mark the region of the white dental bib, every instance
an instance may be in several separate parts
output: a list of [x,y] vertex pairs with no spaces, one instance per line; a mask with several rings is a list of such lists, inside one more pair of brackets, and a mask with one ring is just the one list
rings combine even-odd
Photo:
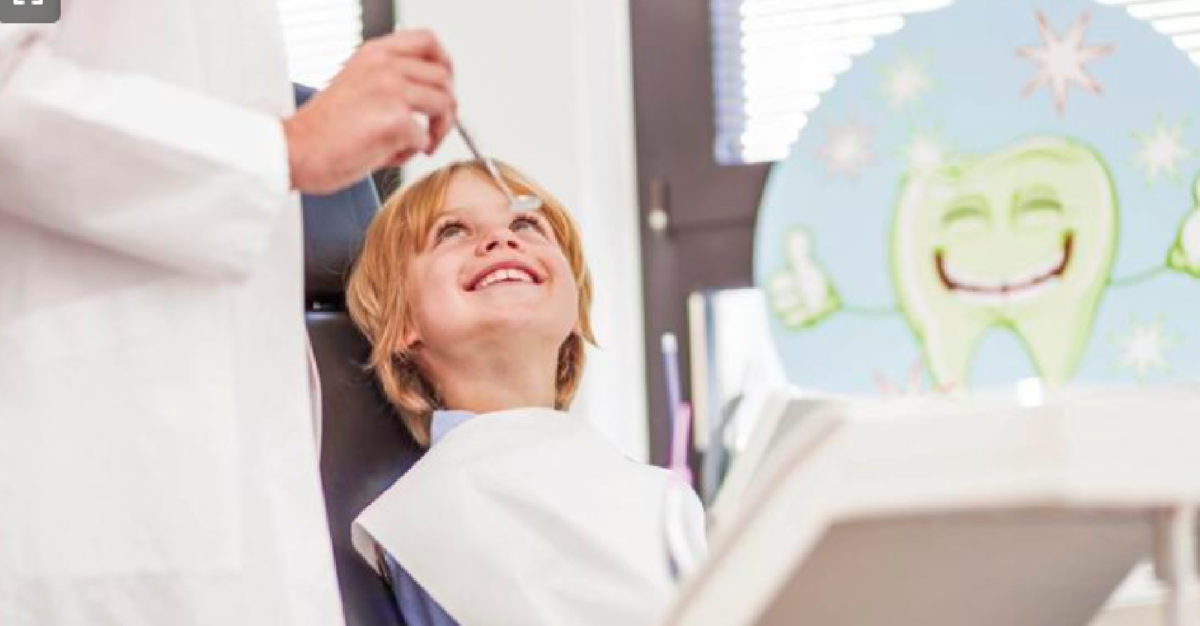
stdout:
[[[658,622],[675,594],[664,537],[664,494],[671,489],[688,489],[667,471],[628,460],[584,420],[559,411],[536,408],[481,414],[454,429],[356,519],[352,533],[357,550],[378,570],[376,544],[383,547],[460,624],[636,626]],[[691,493],[689,516],[704,516],[698,501]]]

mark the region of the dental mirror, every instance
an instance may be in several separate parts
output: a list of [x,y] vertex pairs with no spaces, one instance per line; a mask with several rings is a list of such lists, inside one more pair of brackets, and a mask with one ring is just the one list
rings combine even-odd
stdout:
[[507,199],[510,210],[520,212],[534,211],[542,207],[541,199],[534,196],[523,194],[515,195],[500,175],[492,160],[481,153],[470,134],[466,130],[459,120],[455,120],[456,127],[463,140],[472,153],[475,159],[483,163],[488,172]]

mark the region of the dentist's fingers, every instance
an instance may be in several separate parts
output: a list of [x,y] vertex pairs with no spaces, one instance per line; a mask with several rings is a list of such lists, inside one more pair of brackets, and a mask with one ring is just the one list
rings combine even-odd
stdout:
[[430,117],[444,116],[454,108],[456,103],[452,96],[443,91],[416,84],[408,84],[405,89],[402,104],[411,111],[418,112]]
[[400,67],[401,72],[407,80],[453,94],[453,74],[443,65],[419,59],[406,59],[401,62]]
[[388,167],[399,167],[404,165],[418,152],[414,150],[408,150],[397,154],[385,165]]
[[456,103],[453,96],[442,90],[426,87],[422,85],[410,84],[406,93],[406,104],[413,111],[424,114],[428,121],[428,128],[429,144],[421,151],[431,155],[439,147],[443,140],[452,128],[456,113]]
[[395,32],[375,39],[392,54],[401,57],[418,57],[442,65],[453,74],[453,66],[450,56],[432,32],[424,29],[415,29]]
[[[428,116],[431,141],[426,153],[431,154],[438,149],[444,139],[452,129],[456,114],[456,101],[453,90],[452,75],[443,65],[421,61],[409,61],[402,66],[405,79],[411,83],[433,89],[435,94],[425,93],[421,94],[425,108],[418,109]],[[439,107],[436,111],[433,107]]]
[[420,106],[413,107],[428,116],[431,144],[424,152],[431,154],[438,149],[445,138],[453,128],[456,117],[456,102],[453,90],[452,73],[444,66],[437,63],[409,59],[402,64],[401,71],[405,80],[414,85],[431,89],[434,93],[414,91],[413,96],[420,99]]
[[429,126],[430,144],[425,153],[430,154],[436,151],[453,128],[457,115],[456,109],[445,114],[429,118]]
[[397,123],[395,129],[395,136],[390,138],[389,144],[401,146],[396,152],[424,152],[428,150],[430,145],[430,136],[427,127],[415,117],[409,116],[408,118]]

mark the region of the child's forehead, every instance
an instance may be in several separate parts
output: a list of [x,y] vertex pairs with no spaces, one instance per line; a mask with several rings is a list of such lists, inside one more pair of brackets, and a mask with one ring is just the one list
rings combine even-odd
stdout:
[[450,206],[465,204],[503,202],[506,198],[498,186],[489,176],[473,169],[456,171],[450,178],[445,191],[445,203]]

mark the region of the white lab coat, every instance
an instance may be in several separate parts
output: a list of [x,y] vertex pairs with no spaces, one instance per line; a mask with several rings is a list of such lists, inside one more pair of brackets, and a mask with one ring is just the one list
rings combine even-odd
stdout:
[[703,510],[693,491],[667,471],[628,460],[583,419],[548,409],[519,409],[478,415],[455,427],[400,479],[361,513],[352,528],[356,550],[378,569],[377,544],[389,553],[462,626],[649,626],[659,622],[676,594],[670,563],[674,552],[668,535],[675,526],[701,530],[689,550],[703,550]]
[[302,312],[302,233],[298,197],[290,192],[285,141],[278,121],[293,105],[274,0],[65,0],[58,27],[0,24],[0,622],[3,626],[98,624],[147,625],[334,625],[342,622],[310,422]]

